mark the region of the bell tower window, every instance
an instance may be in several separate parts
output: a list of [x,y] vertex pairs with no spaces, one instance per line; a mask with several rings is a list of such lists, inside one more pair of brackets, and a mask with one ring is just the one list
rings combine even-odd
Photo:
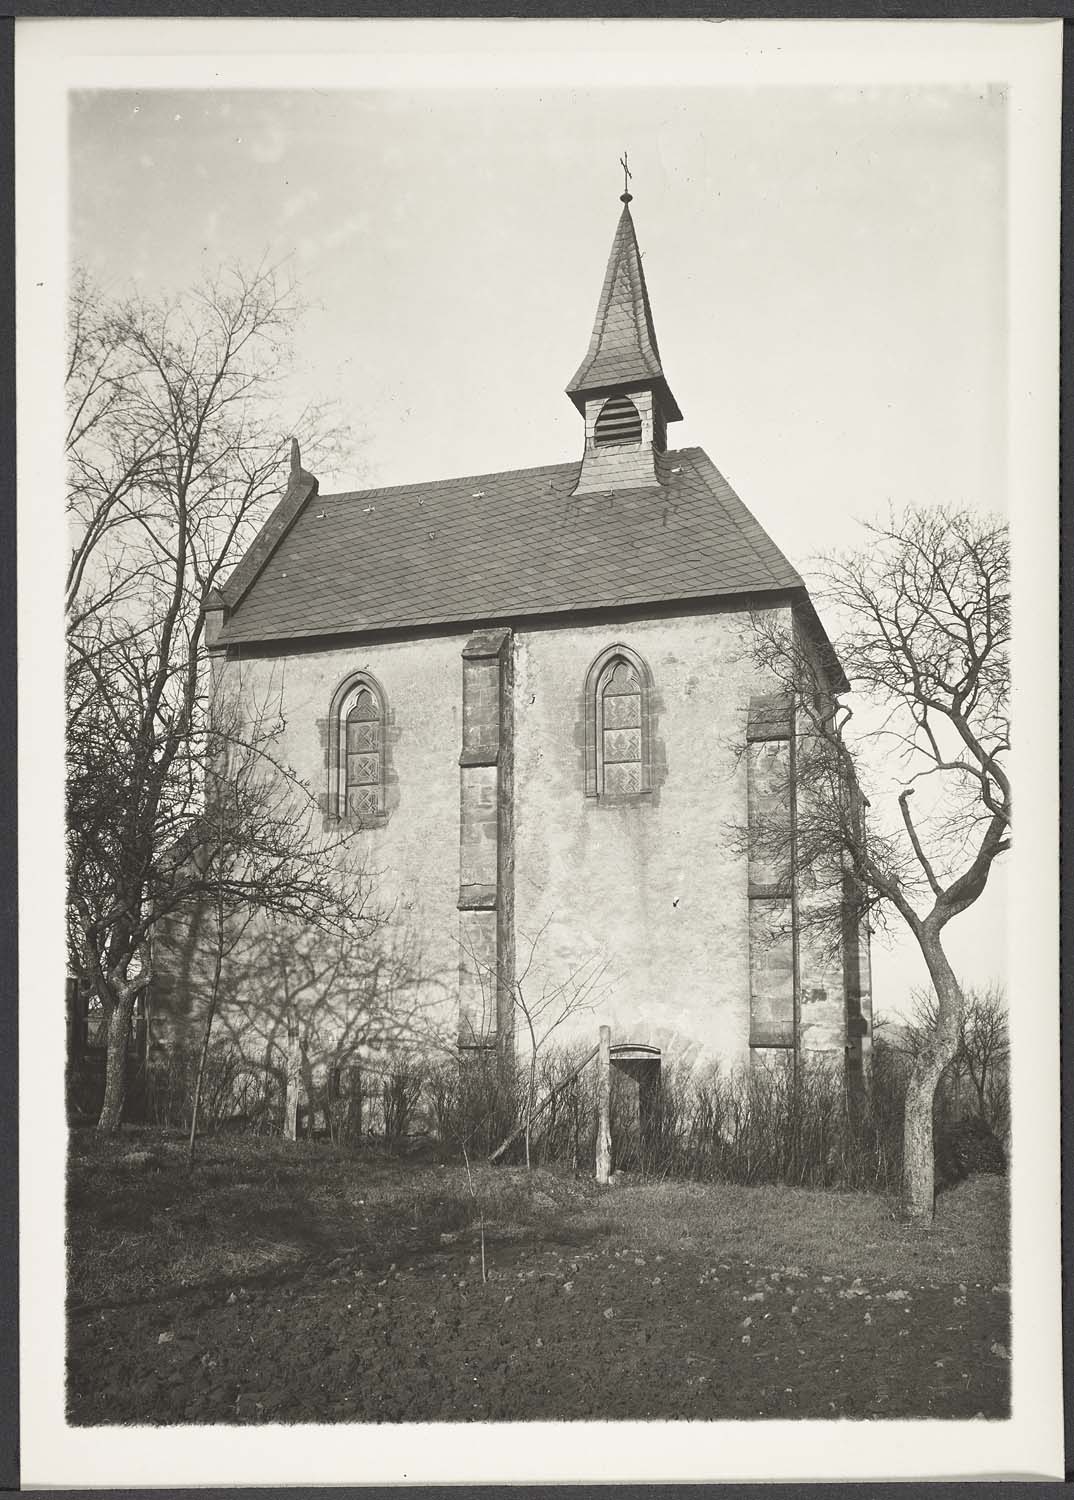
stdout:
[[628,397],[613,397],[606,401],[597,416],[593,436],[594,447],[603,447],[615,445],[640,444],[642,433],[641,417],[634,403]]

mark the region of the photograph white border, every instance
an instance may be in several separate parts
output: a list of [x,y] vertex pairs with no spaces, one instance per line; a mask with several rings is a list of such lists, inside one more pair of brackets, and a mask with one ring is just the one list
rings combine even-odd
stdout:
[[[1060,1324],[1058,862],[1058,390],[1061,22],[454,21],[184,20],[19,20],[16,24],[16,153],[19,629],[22,1486],[27,1487],[379,1483],[1020,1478],[1063,1478]],[[1013,763],[1019,823],[1011,858],[1009,932],[1018,936],[1010,967],[1013,1107],[1012,1416],[1010,1421],[677,1423],[71,1428],[64,1421],[64,1063],[62,585],[65,559],[62,382],[67,251],[67,93],[79,88],[684,87],[1002,83],[1009,99],[1009,465],[1014,580]]]

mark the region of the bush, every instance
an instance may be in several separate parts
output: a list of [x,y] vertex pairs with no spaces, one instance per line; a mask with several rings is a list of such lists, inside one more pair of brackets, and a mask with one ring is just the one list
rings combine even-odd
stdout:
[[[203,1080],[199,1128],[207,1134],[222,1128],[242,1129],[254,1134],[277,1133],[281,1131],[285,1082],[282,1070],[250,1063],[228,1043],[221,1043],[209,1049]],[[151,1056],[146,1069],[146,1121],[164,1129],[190,1130],[199,1054],[199,1048],[175,1044]]]
[[459,1060],[445,1060],[428,1071],[426,1087],[432,1125],[441,1144],[455,1155],[481,1158],[489,1156],[510,1132],[519,1117],[521,1080],[491,1051],[474,1049],[463,1053]]
[[612,1128],[617,1167],[634,1167],[646,1174],[746,1184],[779,1182],[793,1185],[887,1189],[897,1185],[901,1172],[901,1098],[894,1109],[889,1095],[892,1080],[877,1069],[860,1098],[851,1097],[843,1071],[821,1062],[787,1061],[724,1076],[716,1067],[697,1078],[685,1069],[666,1071],[655,1088],[649,1108],[641,1107],[635,1131]]
[[540,1163],[558,1162],[568,1164],[574,1171],[595,1161],[596,1146],[596,1074],[593,1066],[577,1071],[588,1048],[576,1047],[549,1051],[539,1056],[536,1095],[536,1105],[548,1098],[548,1107],[534,1120],[531,1143],[531,1160]]
[[[861,1189],[895,1190],[901,1181],[904,1072],[895,1056],[878,1047],[869,1076],[859,1096],[851,1096],[842,1069],[820,1062],[779,1063],[725,1075],[716,1067],[699,1074],[683,1066],[666,1066],[657,1077],[640,1067],[612,1066],[611,1124],[614,1168],[655,1176],[749,1184],[759,1182]],[[465,1143],[469,1155],[489,1155],[522,1119],[525,1097],[524,1069],[516,1079],[498,1067],[494,1059],[478,1056],[460,1066],[446,1062],[430,1079],[431,1113],[440,1141],[450,1151]],[[539,1058],[537,1100],[545,1103],[532,1126],[531,1159],[536,1165],[558,1163],[588,1170],[595,1156],[596,1072],[591,1065],[575,1076],[579,1052],[549,1050]],[[508,1159],[521,1158],[521,1138]]]
[[[878,1041],[866,1080],[853,1092],[841,1067],[824,1061],[781,1059],[732,1073],[670,1064],[658,1070],[646,1063],[613,1065],[611,1104],[613,1167],[649,1176],[744,1184],[767,1183],[850,1189],[897,1190],[901,1183],[906,1057]],[[419,1125],[428,1127],[451,1157],[486,1160],[524,1119],[528,1069],[506,1067],[494,1051],[474,1050],[435,1065],[401,1059],[380,1070],[351,1061],[330,1068],[313,1108],[334,1144],[354,1146],[371,1134],[396,1147]],[[538,1056],[537,1109],[531,1132],[531,1162],[591,1172],[595,1154],[597,1076],[592,1063],[577,1071],[588,1048],[548,1048]],[[254,1067],[224,1043],[210,1051],[203,1093],[204,1131],[237,1127],[257,1133],[281,1131],[285,1080],[282,1068]],[[172,1048],[149,1063],[149,1119],[164,1127],[189,1129],[197,1056],[193,1049]],[[949,1124],[937,1119],[938,1178],[953,1182],[973,1171],[1004,1171],[1003,1148],[982,1120]],[[524,1158],[521,1134],[502,1160],[516,1162]]]
[[360,1067],[356,1064],[346,1065],[336,1063],[329,1069],[326,1092],[326,1114],[329,1137],[333,1145],[355,1146],[361,1143],[363,1127],[366,1091]]
[[389,1141],[398,1141],[409,1134],[411,1124],[421,1101],[426,1081],[424,1073],[416,1064],[400,1061],[384,1076],[382,1098],[384,1137]]
[[938,1185],[945,1187],[952,1185],[975,1173],[1004,1174],[1007,1167],[1006,1157],[1002,1144],[987,1121],[978,1115],[949,1122],[940,1122],[936,1128],[935,1142],[936,1176]]

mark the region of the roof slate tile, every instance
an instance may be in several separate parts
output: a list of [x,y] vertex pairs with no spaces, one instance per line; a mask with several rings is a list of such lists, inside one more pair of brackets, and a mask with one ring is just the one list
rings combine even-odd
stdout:
[[[220,637],[225,642],[255,642],[514,617],[578,609],[802,589],[802,580],[700,448],[664,454],[657,463],[661,484],[642,490],[570,496],[580,468],[578,462],[336,495],[318,495],[315,485],[298,507],[290,490],[251,549],[261,563],[260,572],[243,560],[222,592],[232,611]],[[279,511],[290,510],[282,526]]]

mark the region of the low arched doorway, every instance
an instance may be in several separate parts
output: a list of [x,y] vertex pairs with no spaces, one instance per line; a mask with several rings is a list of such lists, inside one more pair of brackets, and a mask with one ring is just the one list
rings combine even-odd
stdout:
[[648,1147],[652,1145],[661,1072],[661,1053],[659,1047],[637,1042],[622,1042],[610,1046],[612,1097],[612,1153],[614,1170],[644,1165]]

